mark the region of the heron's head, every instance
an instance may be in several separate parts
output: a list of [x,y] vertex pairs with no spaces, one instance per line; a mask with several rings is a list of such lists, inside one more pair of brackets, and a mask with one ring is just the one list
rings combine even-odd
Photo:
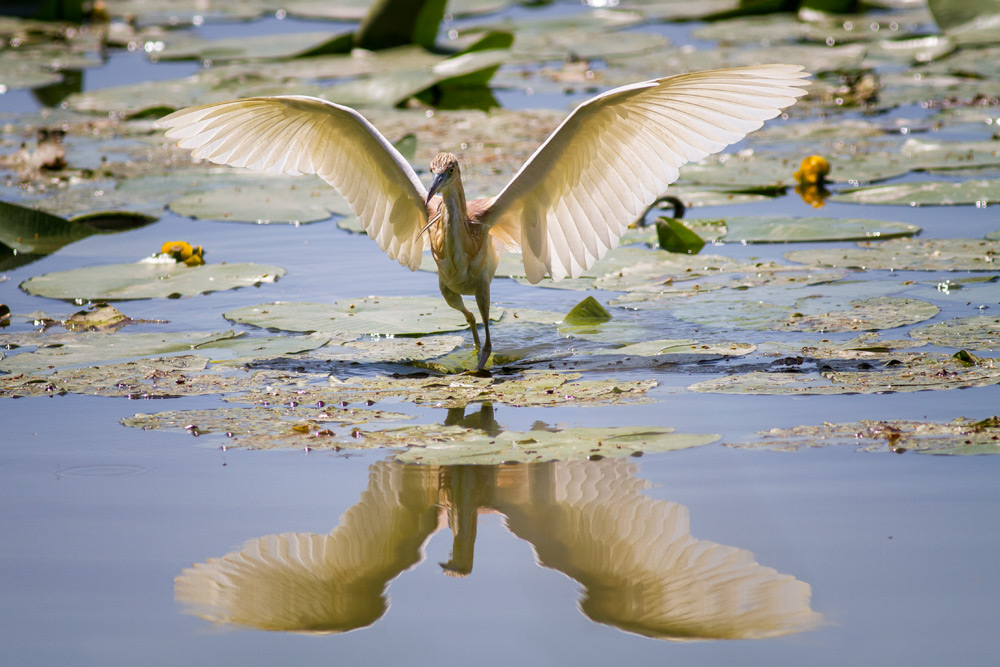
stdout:
[[430,165],[430,170],[434,177],[426,199],[428,203],[433,196],[453,183],[458,181],[460,173],[458,161],[456,157],[450,153],[439,153],[432,161]]

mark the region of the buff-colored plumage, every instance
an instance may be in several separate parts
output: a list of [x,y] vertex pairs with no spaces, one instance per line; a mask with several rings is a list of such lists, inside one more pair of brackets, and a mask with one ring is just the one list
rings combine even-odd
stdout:
[[[684,74],[619,87],[582,103],[530,158],[496,198],[466,202],[457,159],[447,152],[437,156],[430,167],[435,179],[429,192],[397,150],[356,110],[315,98],[300,96],[258,97],[183,109],[158,121],[181,146],[212,162],[283,174],[316,173],[343,194],[369,236],[392,258],[415,271],[429,245],[438,264],[441,290],[447,302],[464,313],[472,328],[481,370],[490,356],[489,289],[502,250],[521,250],[527,278],[535,284],[548,274],[555,280],[579,275],[619,242],[621,234],[677,179],[679,167],[734,144],[802,96],[807,76],[798,65],[764,65]],[[463,306],[461,294],[474,294],[484,323],[486,345],[480,346],[474,316]]]

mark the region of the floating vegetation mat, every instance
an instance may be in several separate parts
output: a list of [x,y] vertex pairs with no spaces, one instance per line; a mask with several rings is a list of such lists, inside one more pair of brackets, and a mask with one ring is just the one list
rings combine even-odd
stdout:
[[993,416],[982,420],[959,419],[944,423],[898,420],[853,422],[849,423],[824,423],[818,426],[802,426],[786,429],[773,429],[759,433],[755,439],[744,443],[727,443],[727,446],[738,448],[761,448],[783,451],[792,451],[806,447],[822,447],[836,445],[853,445],[865,451],[888,451],[899,453],[910,451],[929,454],[970,455],[981,454],[1000,454],[1000,417]]

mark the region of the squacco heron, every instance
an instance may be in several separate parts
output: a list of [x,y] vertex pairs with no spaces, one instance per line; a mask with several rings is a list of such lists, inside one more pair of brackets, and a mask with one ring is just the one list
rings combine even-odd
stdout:
[[[804,95],[808,75],[798,66],[776,64],[688,73],[618,87],[580,104],[534,153],[496,197],[466,201],[457,158],[449,153],[438,154],[429,165],[434,179],[428,191],[411,166],[369,121],[352,108],[305,96],[256,97],[187,108],[163,117],[158,124],[195,158],[272,173],[319,175],[344,197],[366,231],[392,259],[416,271],[428,245],[437,264],[440,290],[446,302],[465,316],[472,330],[480,371],[492,353],[489,329],[490,286],[503,250],[521,251],[527,279],[536,284],[547,274],[554,280],[579,275],[618,243],[622,233],[678,178],[678,168],[736,143]],[[485,342],[481,345],[476,320],[460,296],[474,294],[483,323]]]

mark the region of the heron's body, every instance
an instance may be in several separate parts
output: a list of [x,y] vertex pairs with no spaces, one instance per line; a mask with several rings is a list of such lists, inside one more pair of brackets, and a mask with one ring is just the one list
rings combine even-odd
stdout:
[[[753,131],[804,94],[805,76],[800,66],[766,65],[686,74],[619,87],[582,103],[529,159],[497,197],[467,202],[456,156],[442,152],[430,163],[434,181],[429,191],[395,148],[357,111],[319,99],[299,96],[259,97],[183,109],[160,120],[179,145],[212,162],[285,174],[316,173],[343,194],[371,238],[392,258],[416,271],[424,250],[429,247],[438,266],[440,290],[447,303],[463,313],[471,326],[481,370],[490,358],[489,289],[503,250],[520,250],[527,279],[534,284],[547,274],[555,280],[577,276],[618,243],[621,234],[677,178],[679,166],[719,151]],[[474,295],[484,324],[485,342],[481,346],[474,316],[466,308],[460,295]]]

